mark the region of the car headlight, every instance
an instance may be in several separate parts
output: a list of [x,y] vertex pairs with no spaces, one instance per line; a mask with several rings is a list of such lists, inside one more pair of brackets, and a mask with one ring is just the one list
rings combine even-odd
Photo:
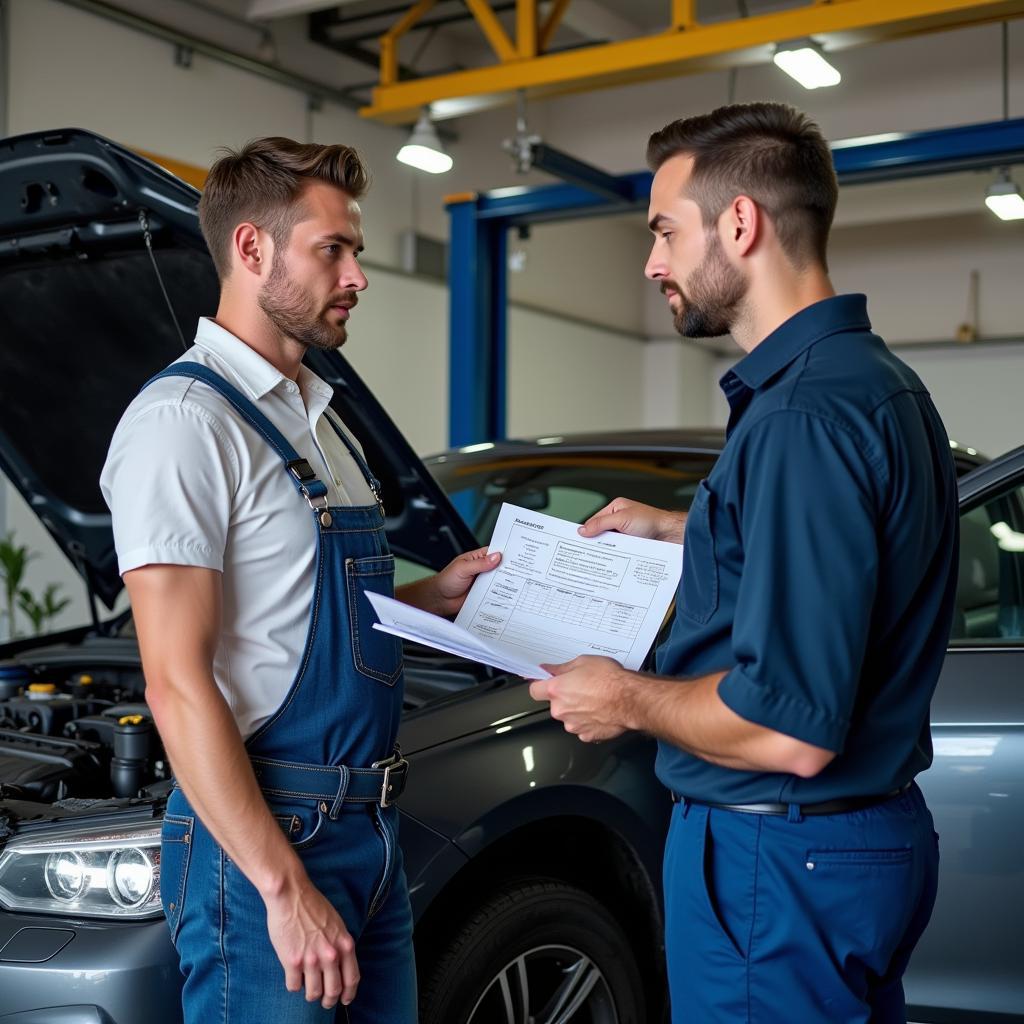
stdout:
[[11,840],[0,854],[0,901],[6,909],[80,916],[131,919],[153,917],[162,913],[159,891],[160,869],[160,824],[147,823],[143,826],[116,829],[63,832],[42,837],[22,837]]

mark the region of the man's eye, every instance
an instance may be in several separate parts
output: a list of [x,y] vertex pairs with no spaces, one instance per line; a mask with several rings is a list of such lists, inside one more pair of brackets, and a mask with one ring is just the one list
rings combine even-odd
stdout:
[[325,253],[332,256],[337,255],[340,251],[340,245],[336,244],[331,244],[324,247]]
[[674,233],[670,231],[663,231],[661,234],[662,239],[666,240],[670,240]]

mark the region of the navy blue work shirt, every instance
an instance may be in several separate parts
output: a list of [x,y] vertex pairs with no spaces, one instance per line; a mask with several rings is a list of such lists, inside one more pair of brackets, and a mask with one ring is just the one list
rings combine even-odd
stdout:
[[661,742],[656,771],[667,788],[696,800],[727,803],[805,803],[886,793],[908,782],[931,763],[929,704],[941,669],[951,625],[958,559],[957,477],[945,428],[922,382],[871,330],[864,295],[844,295],[823,300],[797,313],[746,355],[720,382],[731,409],[725,449],[693,501],[686,524],[682,576],[673,628],[656,656],[659,675],[694,677],[728,669],[718,689],[722,702],[745,719],[838,754],[818,776],[807,779],[786,773],[750,772],[717,766]]

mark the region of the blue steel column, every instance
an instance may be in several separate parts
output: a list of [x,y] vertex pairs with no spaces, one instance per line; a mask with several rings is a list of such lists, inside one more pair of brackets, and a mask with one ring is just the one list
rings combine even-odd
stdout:
[[449,204],[450,225],[449,280],[449,444],[455,446],[503,439],[506,427],[507,231],[506,223],[481,221],[477,215],[477,203],[475,199]]

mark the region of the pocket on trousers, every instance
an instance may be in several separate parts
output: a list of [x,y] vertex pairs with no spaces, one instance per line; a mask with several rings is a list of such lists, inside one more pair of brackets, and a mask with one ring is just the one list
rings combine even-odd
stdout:
[[792,865],[804,879],[799,887],[801,906],[811,915],[815,928],[821,928],[831,957],[837,963],[858,963],[882,976],[901,947],[907,941],[908,929],[920,907],[922,890],[914,849],[906,846],[867,848],[808,848],[802,865]]
[[684,540],[683,565],[680,587],[679,612],[697,623],[706,623],[717,609],[719,597],[719,580],[712,524],[712,507],[714,495],[705,480],[701,480],[687,516]]
[[897,847],[880,849],[836,849],[828,848],[808,850],[806,864],[807,870],[812,871],[820,867],[848,865],[854,866],[898,864],[909,862],[914,855],[911,847]]
[[181,924],[182,910],[185,897],[195,818],[188,816],[165,814],[161,832],[161,852],[159,885],[161,900],[169,928],[172,944],[176,941]]
[[373,628],[377,618],[366,595],[368,592],[393,597],[394,557],[388,555],[357,559],[347,559],[345,568],[352,650],[355,667],[363,675],[392,687],[402,673],[402,648],[400,638]]
[[297,851],[312,845],[318,837],[326,816],[320,809],[319,803],[280,800],[272,797],[266,797],[268,805],[274,818],[290,843]]
[[757,844],[741,846],[734,842],[720,846],[716,843],[711,819],[713,812],[709,811],[705,823],[701,857],[703,887],[707,908],[722,937],[742,960],[747,959],[755,898],[754,883],[758,851]]

